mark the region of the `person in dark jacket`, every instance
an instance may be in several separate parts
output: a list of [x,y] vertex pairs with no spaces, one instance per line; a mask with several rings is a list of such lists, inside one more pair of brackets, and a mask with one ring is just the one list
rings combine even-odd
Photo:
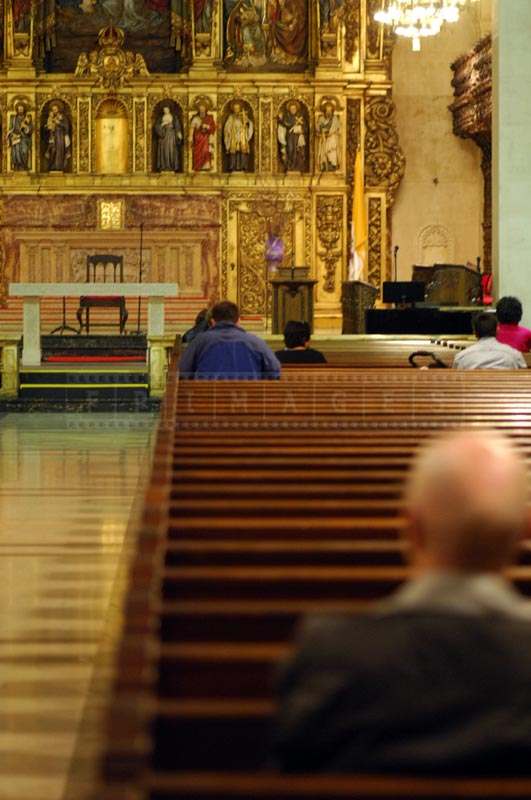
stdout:
[[198,335],[208,330],[210,323],[210,313],[208,308],[203,308],[197,315],[193,327],[187,330],[182,337],[182,341],[184,344],[188,344]]
[[309,347],[311,334],[310,327],[307,322],[295,321],[288,321],[285,327],[284,334],[285,349],[277,351],[275,355],[282,364],[318,364],[326,363],[326,357],[319,351]]
[[529,535],[526,468],[510,444],[494,432],[455,433],[428,446],[420,455],[410,477],[406,495],[407,534],[411,549],[412,577],[394,595],[363,615],[312,616],[302,627],[295,655],[287,666],[280,685],[280,704],[275,743],[276,760],[284,772],[340,772],[440,774],[531,774],[531,604],[517,592],[503,575],[524,535]]
[[211,315],[211,327],[205,332],[198,334],[186,348],[180,360],[179,371],[181,378],[220,379],[257,379],[268,378],[275,379],[280,377],[281,366],[278,360],[264,341],[258,337],[247,332],[239,326],[239,310],[237,305],[229,301],[223,301],[213,307]]

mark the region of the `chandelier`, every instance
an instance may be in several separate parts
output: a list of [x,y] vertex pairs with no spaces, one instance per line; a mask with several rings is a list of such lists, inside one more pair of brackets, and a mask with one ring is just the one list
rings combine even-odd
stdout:
[[421,47],[421,38],[437,35],[440,31],[444,23],[451,23],[459,21],[460,9],[466,5],[469,0],[382,0],[382,9],[374,14],[374,20],[391,26],[397,35],[412,39],[413,50],[419,51]]

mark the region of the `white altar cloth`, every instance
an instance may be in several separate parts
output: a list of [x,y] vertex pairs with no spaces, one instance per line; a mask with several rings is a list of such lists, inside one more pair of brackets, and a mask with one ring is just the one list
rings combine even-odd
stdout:
[[39,366],[41,362],[40,319],[40,301],[42,297],[60,297],[103,296],[142,297],[148,298],[148,336],[164,336],[164,298],[169,297],[177,297],[179,292],[178,285],[174,283],[116,283],[112,282],[86,283],[10,283],[8,295],[23,298],[23,339],[22,366]]

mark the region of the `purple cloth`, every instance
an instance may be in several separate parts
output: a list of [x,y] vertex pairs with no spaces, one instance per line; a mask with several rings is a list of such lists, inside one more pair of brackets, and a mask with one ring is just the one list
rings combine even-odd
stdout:
[[284,255],[284,244],[281,238],[269,234],[266,244],[265,257],[267,262],[282,262]]

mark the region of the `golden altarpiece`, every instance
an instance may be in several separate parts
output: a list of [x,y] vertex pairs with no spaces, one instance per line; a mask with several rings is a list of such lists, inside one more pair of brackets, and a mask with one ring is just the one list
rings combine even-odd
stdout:
[[367,280],[378,287],[390,274],[390,215],[405,166],[395,127],[390,60],[392,39],[371,19],[379,0],[3,0],[3,53],[0,71],[2,294],[8,281],[82,281],[88,252],[115,252],[124,255],[126,279],[137,279],[139,230],[143,226],[144,280],[178,281],[183,301],[199,307],[219,296],[239,302],[243,315],[259,329],[268,322],[266,249],[273,238],[281,239],[283,265],[307,265],[316,281],[315,330],[341,332],[341,287],[347,273],[354,164],[358,146],[363,151],[369,234]]

